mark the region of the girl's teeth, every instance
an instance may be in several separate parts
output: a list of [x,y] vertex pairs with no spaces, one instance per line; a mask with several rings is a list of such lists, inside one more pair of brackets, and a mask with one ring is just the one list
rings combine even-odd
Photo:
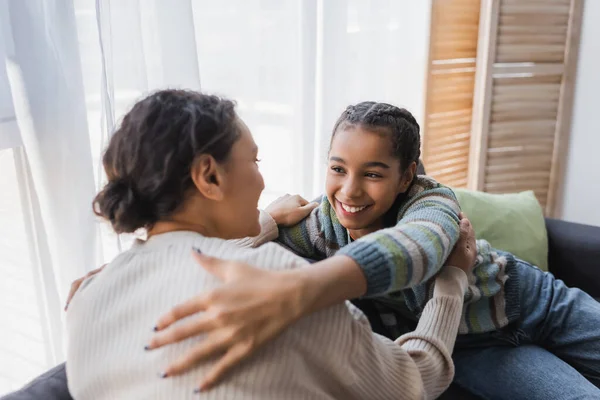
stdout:
[[342,203],[342,207],[346,212],[355,213],[360,211],[367,207],[366,206],[356,207],[354,207],[348,206]]

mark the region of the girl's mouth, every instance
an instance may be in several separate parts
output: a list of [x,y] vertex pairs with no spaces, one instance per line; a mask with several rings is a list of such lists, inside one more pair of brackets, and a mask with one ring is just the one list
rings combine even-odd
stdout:
[[349,216],[354,216],[358,215],[362,213],[372,205],[351,205],[343,203],[336,199],[343,214]]

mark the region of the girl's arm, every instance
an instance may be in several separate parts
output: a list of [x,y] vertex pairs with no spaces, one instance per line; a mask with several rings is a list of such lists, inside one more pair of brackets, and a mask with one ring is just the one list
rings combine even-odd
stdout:
[[436,188],[425,190],[414,196],[400,212],[402,216],[395,226],[369,234],[342,248],[337,254],[350,257],[358,264],[365,275],[367,282],[366,295],[377,295],[400,290],[422,283],[430,279],[440,270],[459,238],[459,220],[460,207],[452,190],[439,184]]
[[347,375],[357,377],[348,387],[356,398],[399,398],[402,392],[402,398],[418,398],[435,399],[448,388],[454,376],[454,366],[451,356],[459,326],[464,294],[467,287],[467,275],[461,269],[454,267],[446,267],[436,279],[433,297],[426,305],[416,330],[402,336],[393,342],[381,336],[372,334],[368,321],[364,321],[364,329],[355,334],[360,337],[354,339],[352,349],[353,357],[348,367],[351,371],[343,371]]
[[[367,295],[372,296],[400,290],[427,281],[439,271],[459,237],[459,218],[460,208],[457,200],[451,189],[442,185],[432,182],[431,187],[414,194],[411,199],[400,211],[401,217],[395,226],[372,233],[348,244],[347,232],[339,223],[329,202],[324,198],[319,207],[313,210],[305,219],[290,227],[279,227],[278,241],[300,256],[321,261],[310,267],[316,273],[322,269],[330,268],[328,276],[336,270],[339,276],[333,277],[332,285],[338,280],[346,280],[353,276],[357,267],[361,270],[366,281],[366,290],[358,295]],[[328,287],[320,289],[326,293],[332,289],[326,282],[321,282]],[[335,254],[333,258],[325,259],[330,254]],[[355,282],[359,288],[364,282]]]

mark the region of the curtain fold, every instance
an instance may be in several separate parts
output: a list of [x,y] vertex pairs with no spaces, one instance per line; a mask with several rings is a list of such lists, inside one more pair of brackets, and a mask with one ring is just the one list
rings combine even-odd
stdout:
[[94,192],[92,165],[81,70],[73,5],[69,2],[53,0],[12,1],[8,1],[8,15],[13,51],[6,53],[6,69],[21,139],[26,152],[36,193],[38,197],[56,283],[63,302],[68,292],[69,282],[81,275],[94,261],[96,227],[90,205]]

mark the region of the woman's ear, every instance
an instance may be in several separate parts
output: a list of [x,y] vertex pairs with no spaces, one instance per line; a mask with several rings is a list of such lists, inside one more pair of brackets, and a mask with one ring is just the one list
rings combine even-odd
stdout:
[[416,173],[417,168],[417,164],[413,161],[404,172],[402,175],[401,179],[400,188],[400,192],[403,193],[407,191],[413,181],[414,178]]
[[223,200],[223,170],[212,156],[205,154],[203,154],[196,158],[192,165],[190,173],[193,182],[197,189],[205,198],[217,201]]

